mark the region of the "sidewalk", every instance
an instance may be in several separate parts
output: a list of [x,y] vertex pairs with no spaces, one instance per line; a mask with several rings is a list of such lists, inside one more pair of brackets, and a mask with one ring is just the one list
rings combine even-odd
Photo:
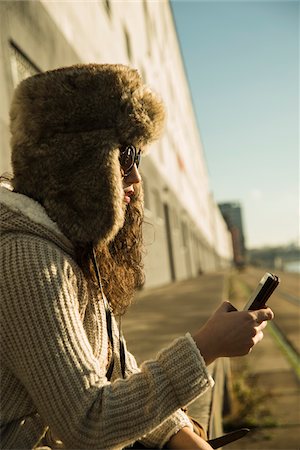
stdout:
[[[246,437],[225,447],[228,450],[300,450],[300,384],[286,352],[279,346],[272,332],[272,327],[268,326],[264,333],[264,339],[247,358],[231,358],[231,368],[237,375],[246,366],[248,373],[259,390],[267,397],[260,406],[264,408],[266,419],[270,413],[270,425],[250,432]],[[286,334],[290,338],[291,342],[299,345],[300,335],[300,315],[299,306],[292,305],[281,298],[281,292],[289,290],[293,296],[299,296],[299,276],[292,276],[288,274],[281,274],[282,290],[278,289],[273,295],[269,302],[275,313],[275,321]],[[244,272],[236,276],[238,281],[254,288],[259,280],[263,271],[249,268]],[[245,300],[235,306],[239,307],[244,304]]]
[[[176,283],[164,287],[142,291],[138,294],[135,302],[124,317],[124,332],[129,350],[136,356],[138,363],[154,357],[159,350],[170,343],[175,338],[184,334],[188,331],[192,333],[202,325],[217,307],[221,301],[227,297],[227,286],[225,274],[205,274],[196,279]],[[250,431],[247,436],[233,444],[228,445],[223,449],[230,450],[300,450],[300,400],[299,383],[285,355],[279,347],[267,327],[263,342],[255,347],[254,351],[245,358],[231,358],[231,364],[234,370],[239,371],[246,363],[249,374],[254,377],[260,391],[269,395],[264,405],[271,413],[277,426]],[[204,425],[208,425],[211,403],[211,390],[192,405],[190,412],[199,418]],[[221,430],[214,427],[211,431],[211,437],[221,434]],[[241,281],[246,278],[245,274],[240,276]],[[219,361],[229,362],[227,357]],[[258,281],[258,274],[255,278],[255,286]],[[220,379],[219,387],[224,385]],[[220,403],[216,409],[220,411]]]
[[[172,340],[189,332],[193,333],[202,326],[223,299],[226,291],[226,277],[224,273],[203,275],[195,279],[179,282],[163,287],[142,291],[138,294],[135,302],[124,317],[123,328],[128,348],[135,356],[139,363],[155,357],[158,351],[169,344]],[[210,412],[212,391],[210,390],[189,406],[189,413],[195,416],[204,425],[208,428]],[[221,424],[221,417],[218,422],[211,425],[213,435],[222,433]],[[210,371],[215,371],[216,367],[212,365]],[[221,388],[218,397],[223,394]],[[215,405],[217,410],[222,405]]]

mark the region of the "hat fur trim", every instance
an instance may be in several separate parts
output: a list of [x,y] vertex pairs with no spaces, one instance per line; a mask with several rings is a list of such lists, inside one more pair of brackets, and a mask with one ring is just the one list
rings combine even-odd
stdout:
[[19,192],[32,197],[42,203],[50,217],[57,223],[64,234],[74,241],[81,242],[100,241],[109,242],[123,225],[125,212],[124,195],[118,157],[120,144],[132,144],[142,149],[161,134],[164,122],[164,108],[160,99],[148,88],[144,85],[137,71],[126,66],[105,64],[89,64],[73,66],[39,74],[24,80],[16,89],[10,111],[11,125],[12,164],[14,172],[13,187]]

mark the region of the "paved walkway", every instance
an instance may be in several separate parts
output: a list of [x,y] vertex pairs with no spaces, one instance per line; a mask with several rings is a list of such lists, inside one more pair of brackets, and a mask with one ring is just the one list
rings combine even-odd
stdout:
[[[158,351],[169,344],[174,339],[188,332],[192,333],[202,326],[211,314],[218,306],[224,297],[226,290],[225,273],[203,275],[195,279],[176,283],[159,288],[143,290],[138,294],[135,302],[124,317],[123,328],[129,350],[134,354],[139,363],[154,357]],[[208,426],[211,400],[211,390],[189,407],[189,412],[200,420],[203,425]],[[209,370],[215,369],[212,364]]]
[[[246,365],[247,372],[261,393],[265,397],[260,407],[266,409],[262,421],[270,416],[270,425],[260,429],[254,430],[241,440],[225,447],[228,450],[300,450],[300,383],[288,357],[288,352],[278,344],[272,331],[272,326],[267,326],[264,339],[247,358],[235,358],[231,360],[232,369],[239,373]],[[284,297],[287,293],[294,299],[299,298],[299,275],[280,273],[281,284],[270,299],[269,304],[275,312],[275,324],[286,336],[288,340],[296,350],[299,349],[300,335],[300,308],[294,303],[287,302]],[[254,288],[265,271],[259,269],[248,268],[245,272],[237,275],[238,280]]]
[[[175,338],[182,335],[188,331],[192,333],[201,326],[227,295],[227,288],[224,274],[205,274],[196,279],[176,283],[160,288],[143,290],[137,296],[137,301],[129,310],[124,319],[124,331],[129,349],[136,357],[139,363],[155,356],[157,352]],[[239,450],[300,450],[300,407],[299,382],[286,357],[274,339],[270,332],[266,331],[264,341],[257,346],[251,354],[245,358],[235,358],[231,360],[233,367],[239,367],[239,360],[247,363],[249,373],[255,377],[259,389],[270,396],[265,403],[266,409],[270,411],[276,423],[276,427],[252,431],[243,439],[225,447],[226,450],[234,449]],[[196,401],[191,412],[199,417],[203,424],[208,422],[210,398],[203,396],[200,403]],[[253,284],[257,284],[261,275],[261,271],[242,274],[241,281],[245,282],[247,278],[253,278]],[[290,318],[294,334],[295,314]],[[280,314],[279,305],[275,313]],[[293,286],[291,281],[288,286]],[[299,328],[297,332],[299,337]]]

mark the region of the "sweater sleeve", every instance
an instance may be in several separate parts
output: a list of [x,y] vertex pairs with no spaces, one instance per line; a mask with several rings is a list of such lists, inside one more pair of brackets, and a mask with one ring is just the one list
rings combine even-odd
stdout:
[[[173,435],[175,435],[178,431],[184,427],[187,427],[193,430],[193,426],[190,420],[186,414],[182,409],[179,409],[156,428],[148,433],[139,440],[143,445],[149,448],[163,448]],[[135,373],[140,371],[134,356],[126,349],[126,370],[127,376],[131,373]],[[189,333],[185,336],[189,339],[204,366],[206,365],[193,339]],[[213,387],[214,381],[210,375],[208,375],[210,386]],[[121,369],[118,360],[117,363],[117,372],[121,373]]]
[[128,378],[108,382],[105,376],[105,369],[94,356],[79,315],[76,287],[76,277],[67,256],[60,249],[44,240],[19,236],[3,251],[0,270],[3,275],[1,283],[5,283],[1,293],[3,310],[1,319],[4,338],[2,343],[5,362],[25,387],[40,414],[56,435],[69,448],[100,449],[121,448],[140,438],[156,428],[181,407],[186,405],[210,387],[210,378],[195,346],[187,336],[180,338],[160,352],[154,360],[145,362],[137,373],[132,373]]

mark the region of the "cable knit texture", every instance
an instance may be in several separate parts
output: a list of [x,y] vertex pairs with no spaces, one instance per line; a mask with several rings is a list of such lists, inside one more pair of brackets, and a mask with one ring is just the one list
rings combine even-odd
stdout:
[[[26,449],[43,444],[42,438],[48,427],[64,448],[75,449],[120,449],[137,440],[151,448],[163,446],[171,436],[184,426],[192,427],[187,417],[179,408],[189,403],[206,390],[212,383],[199,352],[190,336],[181,337],[160,352],[154,360],[145,362],[138,368],[133,356],[126,350],[126,379],[121,379],[118,348],[114,349],[116,362],[112,378],[109,382],[105,376],[109,358],[104,308],[98,291],[87,284],[82,272],[75,262],[72,243],[65,237],[39,204],[28,197],[0,188],[1,226],[0,288],[1,306],[1,434],[2,449]],[[114,319],[113,330],[117,342],[119,333]]]

